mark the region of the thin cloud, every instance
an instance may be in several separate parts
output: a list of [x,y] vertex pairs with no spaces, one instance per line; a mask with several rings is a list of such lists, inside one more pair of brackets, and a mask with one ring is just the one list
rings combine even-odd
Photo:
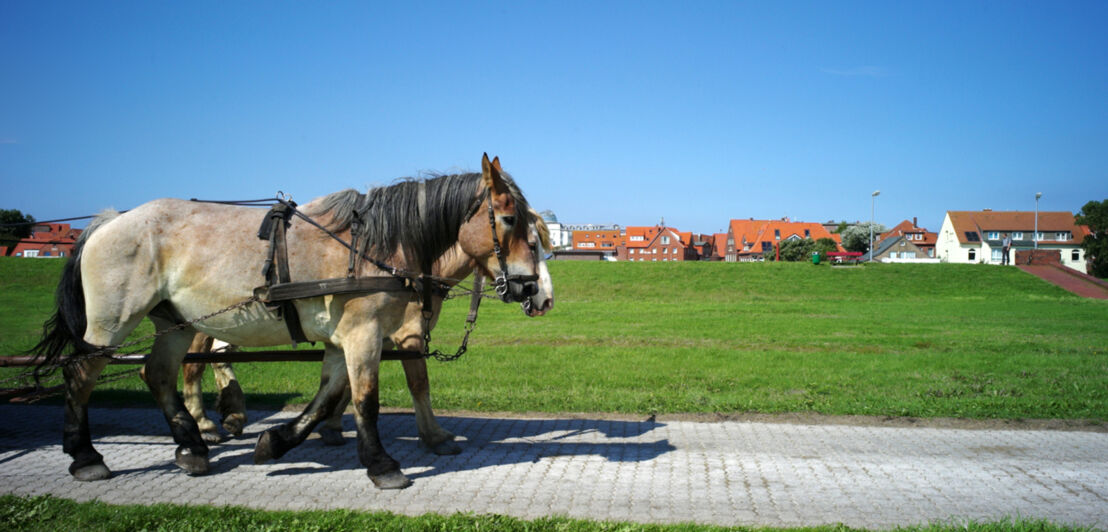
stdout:
[[859,66],[857,67],[843,69],[829,68],[821,68],[820,70],[827,74],[836,76],[853,77],[866,77],[877,78],[886,77],[890,75],[889,71],[885,68],[874,66]]

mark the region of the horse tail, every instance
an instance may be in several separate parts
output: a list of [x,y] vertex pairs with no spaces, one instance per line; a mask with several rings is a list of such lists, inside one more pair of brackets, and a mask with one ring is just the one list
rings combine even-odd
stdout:
[[33,372],[37,383],[43,377],[53,374],[60,365],[61,358],[68,352],[72,354],[88,354],[100,348],[83,340],[87,324],[87,319],[81,274],[81,259],[84,245],[95,230],[120,215],[115,210],[107,210],[97,216],[77,239],[71,255],[64,266],[60,281],[55,293],[57,309],[53,316],[46,320],[42,336],[39,342],[26,353],[36,358],[37,362]]

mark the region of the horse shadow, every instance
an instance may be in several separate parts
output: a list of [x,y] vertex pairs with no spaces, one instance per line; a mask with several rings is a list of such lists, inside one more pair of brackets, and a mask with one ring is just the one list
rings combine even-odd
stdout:
[[[614,462],[649,461],[676,449],[666,438],[651,439],[648,434],[666,425],[653,420],[635,421],[567,418],[541,419],[490,418],[461,416],[439,416],[438,420],[444,428],[458,435],[461,452],[456,455],[436,455],[419,443],[413,414],[382,414],[378,426],[384,447],[405,469],[408,476],[413,479],[511,464],[534,463],[566,456],[593,456]],[[314,435],[273,464],[289,463],[289,467],[280,467],[266,474],[273,476],[307,474],[324,470],[355,470],[364,468],[358,461],[353,416],[348,414],[343,417],[345,445],[329,447]],[[265,428],[253,423],[242,436],[212,446],[213,472],[219,472],[253,464],[252,451],[257,438]]]

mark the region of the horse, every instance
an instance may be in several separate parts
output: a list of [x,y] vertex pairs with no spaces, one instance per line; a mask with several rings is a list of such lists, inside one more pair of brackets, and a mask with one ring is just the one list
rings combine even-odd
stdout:
[[[435,454],[444,455],[458,454],[462,449],[454,442],[455,435],[443,429],[434,416],[430,403],[428,376],[425,359],[410,359],[402,361],[409,390],[411,395],[421,443]],[[243,393],[230,363],[216,363],[211,363],[218,391],[216,406],[222,417],[222,425],[227,434],[240,436],[246,417]],[[207,441],[214,443],[222,441],[217,425],[205,415],[200,381],[207,363],[189,363],[182,366],[184,401],[189,411],[198,422],[202,434]],[[417,301],[408,303],[404,325],[385,340],[384,348],[420,352],[426,349],[421,333],[422,323],[422,307]],[[344,443],[341,420],[349,401],[349,386],[345,387],[342,399],[318,429],[321,440],[327,445],[340,445]],[[474,268],[461,252],[443,254],[434,266],[434,273],[451,281],[466,278]],[[539,214],[532,209],[529,214],[532,221],[531,232],[536,241],[541,270],[545,270],[545,251],[551,249],[549,230]],[[238,348],[198,332],[189,352],[234,351]],[[332,379],[339,379],[345,382],[345,368],[340,365],[331,364],[326,366],[336,373],[323,375],[320,382],[325,383]],[[431,322],[432,326],[437,322],[442,302],[442,297],[436,294]]]
[[[263,220],[255,208],[161,198],[124,213],[105,212],[91,222],[66,263],[56,295],[58,309],[45,325],[43,338],[32,351],[39,357],[39,370],[60,364],[65,353],[74,353],[62,367],[65,395],[63,450],[73,459],[68,471],[79,481],[107,480],[112,474],[90,441],[88,398],[108,358],[100,355],[110,352],[147,316],[159,331],[146,362],[147,384],[166,419],[176,444],[175,464],[189,474],[200,475],[209,472],[208,447],[176,389],[176,377],[187,348],[198,331],[239,346],[270,346],[294,342],[293,326],[298,325],[303,339],[325,345],[324,375],[334,375],[338,359],[345,367],[355,411],[358,456],[373,484],[381,489],[400,489],[411,483],[382,445],[378,431],[378,374],[383,338],[402,327],[412,292],[393,290],[313,296],[292,301],[294,312],[275,313],[255,296],[259,270],[269,265],[267,245],[250,230]],[[359,277],[417,277],[446,252],[462,253],[480,272],[496,280],[501,300],[524,303],[530,316],[540,316],[553,306],[553,288],[527,235],[529,204],[512,178],[487,154],[482,157],[482,172],[439,176],[423,180],[407,180],[362,194],[349,189],[313,200],[299,209],[311,223],[287,223],[287,269],[291,278],[311,280],[342,278],[355,263]],[[330,416],[336,384],[327,383],[310,405],[321,419]],[[373,259],[357,262],[335,240],[350,239],[353,225],[365,241],[360,254]]]

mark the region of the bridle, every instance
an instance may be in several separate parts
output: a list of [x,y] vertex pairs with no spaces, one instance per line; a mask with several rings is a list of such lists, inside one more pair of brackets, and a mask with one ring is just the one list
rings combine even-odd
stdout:
[[499,298],[504,302],[518,302],[524,304],[526,308],[530,303],[529,297],[538,293],[537,281],[540,277],[536,274],[528,275],[508,274],[508,268],[496,229],[492,190],[488,190],[488,214],[493,244],[493,250],[498,262],[500,272],[493,280],[495,290]]

